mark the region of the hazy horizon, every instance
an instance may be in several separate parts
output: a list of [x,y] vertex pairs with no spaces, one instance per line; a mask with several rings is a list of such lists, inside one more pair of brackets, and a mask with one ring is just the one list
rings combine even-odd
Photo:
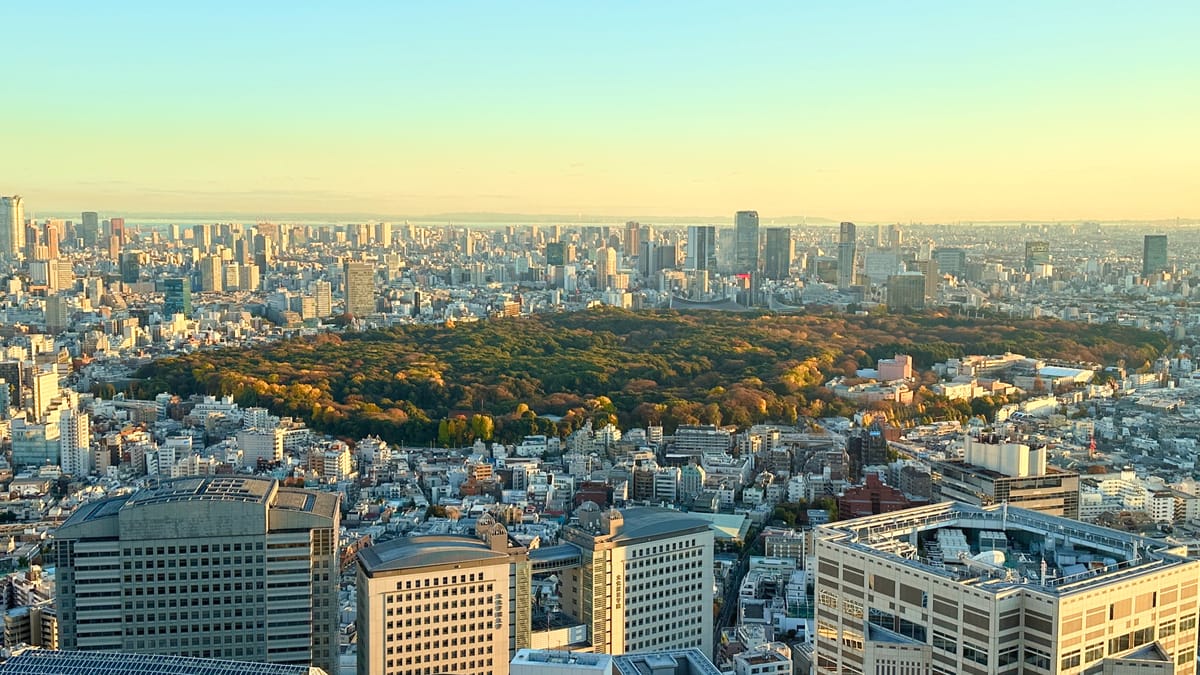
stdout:
[[403,219],[405,214],[580,214],[594,218],[730,218],[738,208],[860,222],[1166,221],[1200,217],[1200,134],[1196,131],[1199,4],[1192,3],[915,3],[614,3],[594,6],[543,2],[423,4],[369,2],[346,6],[274,2],[177,5],[132,0],[111,6],[79,2],[21,4],[8,10],[9,91],[21,104],[6,107],[8,160],[0,164],[0,194],[22,194],[30,214],[94,211],[113,213],[343,216]]

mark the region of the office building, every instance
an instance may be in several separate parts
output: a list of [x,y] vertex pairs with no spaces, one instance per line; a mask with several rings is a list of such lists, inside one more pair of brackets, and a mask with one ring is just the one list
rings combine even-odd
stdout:
[[106,652],[59,651],[47,649],[22,651],[0,665],[0,675],[111,675],[260,675],[329,675],[322,669],[308,666],[245,662],[177,656]]
[[790,228],[782,227],[767,228],[765,232],[764,253],[764,276],[769,279],[780,280],[789,278],[793,251]]
[[361,550],[357,558],[357,675],[426,675],[430,673],[486,673],[506,675],[511,655],[528,646],[530,623],[530,570],[527,550],[510,538],[505,528],[488,515],[478,519],[477,538],[458,536],[423,536],[395,539]]
[[1142,273],[1144,277],[1167,270],[1167,253],[1168,237],[1164,234],[1157,235],[1145,235],[1143,245],[1143,260]]
[[622,243],[624,253],[626,257],[633,257],[637,255],[640,249],[640,244],[641,224],[635,221],[628,221],[625,226],[625,231]]
[[960,248],[938,248],[932,252],[931,258],[936,262],[939,271],[961,278],[965,275],[966,269],[966,251]]
[[892,311],[904,311],[919,310],[925,308],[926,286],[926,280],[924,275],[919,272],[906,272],[888,277],[887,288],[887,308]]
[[226,476],[166,480],[156,487],[80,506],[57,531],[51,557],[57,568],[57,603],[61,628],[60,644],[64,650],[114,651],[311,666],[336,674],[338,655],[338,555],[339,499],[336,494],[281,487],[274,479]]
[[932,469],[937,478],[933,483],[933,497],[939,501],[957,501],[982,506],[1004,503],[1068,518],[1079,518],[1079,473],[1053,469],[1047,465],[1047,448],[1033,447],[1008,438],[1003,431],[984,430],[970,433],[964,438],[964,456],[962,461],[941,461],[932,463]]
[[209,255],[202,258],[199,263],[201,283],[201,290],[207,292],[223,292],[225,288],[225,276],[224,265],[220,257],[216,255]]
[[925,282],[925,304],[927,307],[938,303],[939,297],[938,293],[939,289],[940,273],[938,267],[937,261],[933,259],[912,261],[910,269],[920,273],[924,276]]
[[856,283],[855,272],[857,249],[856,226],[851,222],[842,222],[839,227],[838,251],[837,256],[837,283],[839,290],[847,290]]
[[1049,241],[1025,241],[1025,248],[1024,268],[1026,272],[1032,273],[1038,265],[1046,265],[1050,264]]
[[81,212],[81,222],[77,229],[77,233],[84,247],[90,248],[96,245],[100,240],[101,233],[99,220],[97,212]]
[[163,280],[162,285],[164,296],[163,316],[168,319],[176,314],[182,314],[186,317],[190,317],[192,312],[191,283],[190,277],[169,277]]
[[0,256],[19,257],[25,248],[26,236],[23,198],[19,196],[5,196],[0,198]]
[[375,301],[374,264],[369,262],[348,260],[343,263],[343,281],[345,292],[345,312],[355,317],[362,317],[375,313],[376,306]]
[[315,301],[315,310],[317,318],[325,318],[332,315],[332,284],[326,280],[322,279],[313,282],[313,293]]
[[[1193,675],[1196,671],[1198,581],[1200,562],[1186,558],[1186,547],[1008,505],[980,507],[958,503],[942,503],[821,526],[815,532],[816,639],[814,652],[817,674],[928,673],[935,675],[990,675],[994,673],[1041,673],[1063,675],[1090,673],[1171,673]],[[1154,665],[1155,669],[1128,669],[1132,665]]]
[[760,244],[759,217],[757,211],[738,211],[735,215],[735,237],[734,274],[756,274],[759,270]]
[[562,538],[579,551],[580,567],[562,570],[562,610],[587,625],[592,652],[613,654],[658,650],[697,648],[707,655],[713,650],[712,577],[714,535],[707,521],[677,512],[653,507],[604,510],[589,501],[577,510],[578,522],[563,527]]
[[608,290],[616,287],[617,267],[617,251],[613,248],[605,246],[598,249],[595,254],[595,289]]
[[688,227],[688,232],[686,244],[686,255],[684,268],[690,270],[706,270],[715,273],[717,265],[717,251],[716,226],[709,226],[694,225]]
[[546,244],[545,251],[547,261],[547,265],[554,266],[561,266],[566,264],[565,257],[566,243],[559,241],[553,241]]

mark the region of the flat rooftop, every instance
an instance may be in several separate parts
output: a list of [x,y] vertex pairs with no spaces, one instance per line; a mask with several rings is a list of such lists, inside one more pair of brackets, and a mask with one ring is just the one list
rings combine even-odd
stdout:
[[[924,571],[985,590],[998,591],[1019,585],[1056,595],[1105,585],[1133,576],[1194,563],[1186,558],[1182,547],[1095,525],[1002,504],[984,507],[948,502],[829,524],[819,528],[816,535],[825,542],[884,557]],[[953,550],[946,550],[948,542],[954,542]]]
[[139,490],[126,503],[131,507],[154,504],[194,501],[229,501],[261,503],[267,500],[276,483],[275,479],[270,479],[240,476],[211,476],[163,481],[158,487]]

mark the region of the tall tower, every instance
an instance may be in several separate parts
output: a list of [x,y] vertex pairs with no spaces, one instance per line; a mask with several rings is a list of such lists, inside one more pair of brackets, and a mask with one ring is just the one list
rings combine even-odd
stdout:
[[688,227],[688,236],[686,246],[685,268],[692,270],[704,270],[715,271],[716,263],[716,226],[704,226],[694,225]]
[[190,317],[192,309],[191,286],[191,279],[187,277],[170,277],[163,280],[162,285],[164,296],[164,317],[169,318],[176,314],[182,314]]
[[600,289],[607,290],[612,288],[617,271],[617,254],[616,250],[610,247],[605,246],[598,249],[596,253],[595,265],[596,287]]
[[0,197],[0,255],[19,256],[24,248],[26,236],[23,198],[19,195]]
[[756,273],[759,269],[759,254],[760,248],[759,217],[757,211],[740,211],[735,214],[735,255],[734,259],[735,273]]
[[1144,277],[1167,269],[1167,249],[1168,239],[1166,234],[1158,235],[1145,235],[1143,247],[1143,266],[1142,273]]
[[792,259],[792,244],[790,227],[767,228],[765,232],[764,257],[764,276],[769,279],[778,280],[789,278]]
[[856,225],[851,222],[841,222],[839,230],[837,265],[838,290],[845,290],[854,285],[855,277],[856,237]]
[[345,312],[356,317],[362,317],[375,312],[374,266],[370,262],[345,260],[343,269],[345,296]]
[[275,479],[240,476],[207,476],[165,481],[160,486],[105,500],[95,501],[76,509],[56,532],[53,555],[58,571],[57,584],[61,648],[69,650],[95,650],[217,658],[243,661],[313,665],[336,674],[338,659],[339,498],[336,494],[281,487]]
[[82,240],[83,246],[89,248],[95,246],[99,240],[100,234],[100,229],[98,212],[81,212],[81,224],[78,230],[79,236]]

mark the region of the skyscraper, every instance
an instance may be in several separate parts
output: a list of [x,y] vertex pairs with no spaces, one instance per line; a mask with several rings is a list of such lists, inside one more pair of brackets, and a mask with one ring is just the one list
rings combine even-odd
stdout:
[[908,310],[921,309],[925,308],[926,286],[925,276],[919,272],[906,272],[889,277],[887,283],[887,306],[889,310],[904,311]]
[[838,251],[837,262],[837,277],[839,290],[846,290],[855,284],[856,240],[856,225],[851,222],[841,222],[839,229]]
[[614,287],[614,283],[617,272],[617,252],[614,248],[603,246],[596,251],[595,266],[596,288],[607,290]]
[[313,292],[315,299],[315,310],[318,318],[326,318],[332,314],[332,289],[330,281],[320,279],[313,282]]
[[632,257],[638,254],[640,247],[640,242],[641,224],[635,221],[627,221],[625,228],[625,232],[623,242],[623,249],[626,257]]
[[1145,235],[1143,247],[1143,262],[1142,273],[1144,277],[1167,270],[1167,251],[1168,237],[1164,234],[1158,235]]
[[1036,266],[1049,264],[1050,260],[1049,247],[1049,242],[1045,241],[1025,241],[1025,272],[1033,272]]
[[374,264],[367,262],[346,260],[343,265],[343,280],[345,292],[345,312],[356,317],[361,317],[374,313],[375,307]]
[[78,231],[84,247],[92,247],[96,245],[100,239],[100,226],[97,212],[82,212],[81,217],[81,224]]
[[118,651],[316,666],[335,674],[338,661],[338,495],[283,487],[274,479],[216,476],[165,481],[158,487],[81,505],[56,532],[52,557],[58,569],[57,603],[60,614],[60,646],[66,650]]
[[706,226],[694,225],[688,228],[686,247],[685,269],[696,270],[707,270],[715,273],[716,265],[716,227],[710,225]]
[[163,280],[164,306],[163,315],[168,319],[176,314],[182,314],[189,317],[192,311],[191,280],[186,277],[170,277]]
[[765,232],[764,255],[764,276],[769,279],[778,280],[789,278],[792,259],[792,244],[790,228],[783,227],[767,228]]
[[23,198],[19,196],[5,196],[0,198],[0,255],[19,256],[24,249],[26,236]]
[[734,259],[735,273],[754,273],[759,271],[760,240],[758,212],[754,211],[740,211],[735,214],[735,254]]

